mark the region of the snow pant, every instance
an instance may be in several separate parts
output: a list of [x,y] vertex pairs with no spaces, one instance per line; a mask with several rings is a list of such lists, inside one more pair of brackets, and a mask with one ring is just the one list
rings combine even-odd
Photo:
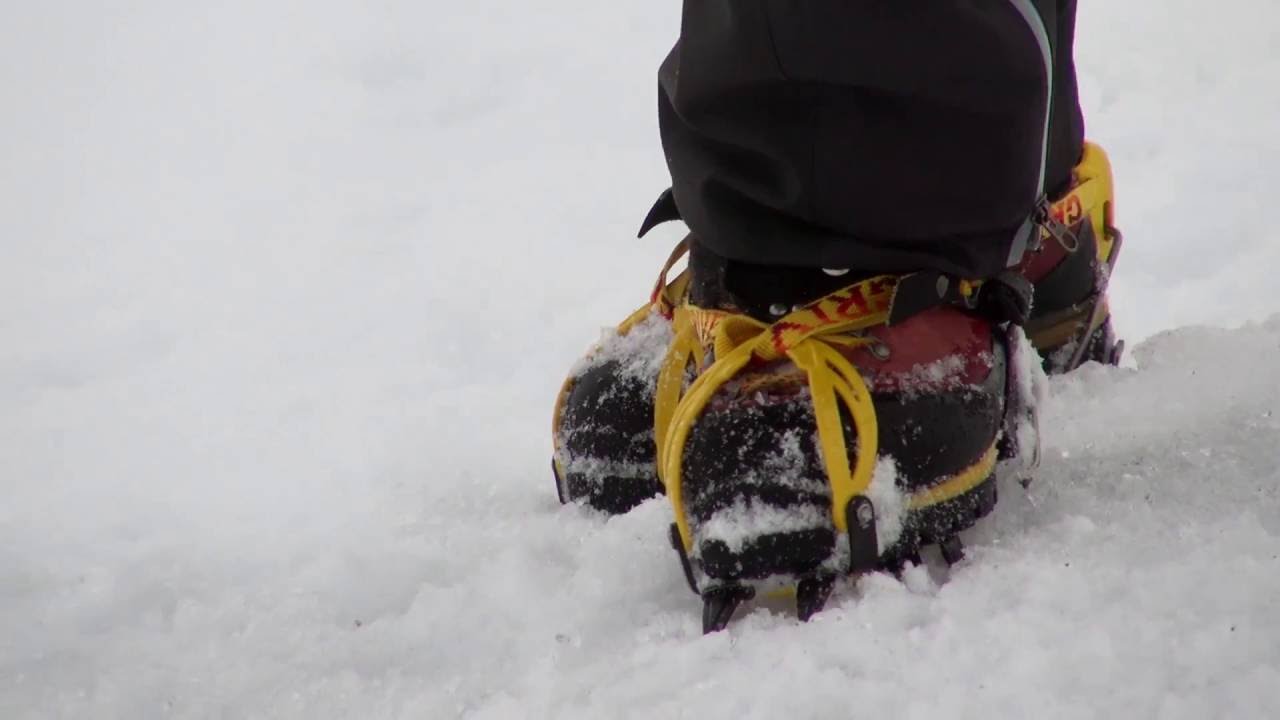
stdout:
[[1076,0],[684,0],[681,37],[660,68],[659,122],[673,185],[645,223],[681,217],[704,250],[735,262],[801,268],[850,268],[869,273],[935,270],[973,278],[992,277],[1018,261],[1035,227],[1032,218],[1039,199],[1065,189],[1084,145],[1072,52]]

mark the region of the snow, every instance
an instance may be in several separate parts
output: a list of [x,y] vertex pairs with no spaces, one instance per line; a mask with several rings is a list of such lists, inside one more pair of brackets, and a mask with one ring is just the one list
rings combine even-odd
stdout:
[[891,457],[883,456],[877,460],[871,482],[865,493],[875,507],[877,546],[881,548],[890,548],[900,538],[907,509],[907,496],[896,483],[898,470],[895,462]]
[[1014,418],[1013,433],[1013,447],[1017,449],[1013,457],[999,462],[996,470],[1003,476],[1016,479],[1025,484],[1033,477],[1040,462],[1043,445],[1041,429],[1041,410],[1049,393],[1049,379],[1044,371],[1034,347],[1022,329],[1013,327],[1010,334],[1012,349],[1009,369],[1016,383],[1015,396],[1024,405]]
[[632,239],[642,214],[667,181],[654,120],[655,69],[679,27],[678,6],[626,0],[605,3],[379,2],[9,3],[0,14],[0,331],[0,718],[411,717],[443,718],[760,717],[1271,717],[1280,714],[1280,362],[1280,309],[1271,280],[1280,252],[1268,194],[1280,178],[1278,7],[1257,1],[1084,3],[1077,52],[1089,131],[1112,151],[1126,242],[1111,290],[1119,335],[1136,347],[1125,369],[1093,367],[1052,382],[1043,405],[1044,463],[1029,491],[1001,486],[1001,505],[968,539],[968,560],[947,574],[933,554],[901,582],[882,576],[838,588],[828,609],[807,625],[767,602],[744,609],[727,632],[702,638],[698,606],[665,539],[670,510],[660,498],[614,519],[557,504],[549,468],[549,414],[562,378],[594,336],[642,303],[680,228]]
[[747,543],[765,535],[801,531],[830,526],[830,509],[811,506],[783,509],[761,503],[755,503],[739,498],[736,502],[713,515],[698,527],[698,539],[702,541],[717,540],[724,542],[730,551],[740,552]]
[[567,373],[572,377],[577,377],[590,368],[612,362],[617,364],[616,375],[637,381],[652,391],[656,388],[657,378],[674,335],[671,321],[656,312],[651,312],[623,333],[615,327],[602,329],[600,338]]
[[[952,354],[928,363],[914,365],[911,369],[896,376],[902,379],[896,380],[898,390],[903,397],[910,398],[920,395],[960,389],[963,382],[963,377],[967,364],[964,355]],[[991,362],[989,353],[986,357],[989,366]]]

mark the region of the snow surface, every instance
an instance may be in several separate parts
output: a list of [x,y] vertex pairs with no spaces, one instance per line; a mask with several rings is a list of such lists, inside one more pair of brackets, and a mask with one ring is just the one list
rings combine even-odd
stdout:
[[1271,195],[1280,177],[1280,6],[1255,0],[1083,3],[1077,52],[1090,132],[1113,152],[1126,242],[1111,293],[1121,335],[1141,344],[1127,369],[1090,368],[1052,383],[1045,407],[1046,458],[1030,492],[1003,486],[998,511],[970,537],[970,559],[948,575],[936,565],[839,589],[828,610],[802,626],[783,607],[755,607],[717,636],[700,636],[699,609],[664,538],[669,509],[659,500],[613,520],[557,504],[549,471],[549,412],[561,379],[593,337],[641,303],[680,229],[632,240],[643,211],[667,182],[654,121],[655,69],[679,26],[676,2],[338,2],[330,0],[86,3],[51,0],[0,9],[0,490],[0,718],[141,718],[1064,717],[1259,718],[1280,716],[1280,322],[1272,278],[1280,259]]

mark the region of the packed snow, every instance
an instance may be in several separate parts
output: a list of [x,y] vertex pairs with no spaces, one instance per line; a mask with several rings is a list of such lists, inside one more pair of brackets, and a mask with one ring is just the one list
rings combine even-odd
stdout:
[[665,538],[671,510],[660,498],[616,519],[558,504],[548,466],[550,410],[561,381],[593,339],[643,302],[680,228],[633,239],[640,217],[667,183],[655,120],[655,69],[679,29],[678,2],[317,1],[84,3],[55,0],[0,9],[0,491],[0,718],[828,718],[1278,717],[1280,706],[1280,302],[1273,296],[1280,241],[1269,198],[1280,179],[1280,6],[1255,0],[1082,3],[1077,54],[1089,132],[1112,152],[1125,243],[1111,290],[1118,331],[1134,348],[1122,369],[1093,366],[1052,382],[1043,403],[1044,463],[1030,489],[1002,485],[997,511],[968,536],[968,559],[948,573],[931,551],[927,567],[838,587],[828,609],[806,625],[769,601],[744,608],[727,631],[703,638],[698,605]]

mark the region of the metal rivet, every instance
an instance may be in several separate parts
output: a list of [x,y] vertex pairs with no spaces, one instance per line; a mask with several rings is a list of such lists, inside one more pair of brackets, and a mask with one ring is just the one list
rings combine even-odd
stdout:
[[822,271],[826,274],[833,277],[839,277],[848,274],[851,270],[848,268],[822,268]]
[[863,528],[868,528],[874,519],[874,509],[870,503],[864,503],[859,505],[856,513],[858,524]]
[[787,306],[781,303],[774,303],[769,308],[770,315],[771,314],[778,317],[788,314],[788,310]]
[[867,348],[871,354],[878,360],[885,361],[889,359],[891,355],[891,351],[888,345],[881,343],[874,343]]
[[936,291],[939,298],[945,297],[949,288],[949,279],[945,276],[939,276],[936,283]]

